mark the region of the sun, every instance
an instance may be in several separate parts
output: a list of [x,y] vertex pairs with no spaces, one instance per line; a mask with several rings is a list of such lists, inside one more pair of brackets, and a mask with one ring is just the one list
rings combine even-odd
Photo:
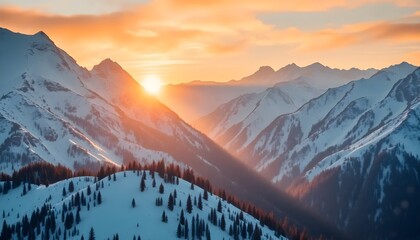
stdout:
[[149,94],[156,95],[160,92],[162,84],[160,79],[159,76],[155,75],[147,75],[141,83],[144,88]]

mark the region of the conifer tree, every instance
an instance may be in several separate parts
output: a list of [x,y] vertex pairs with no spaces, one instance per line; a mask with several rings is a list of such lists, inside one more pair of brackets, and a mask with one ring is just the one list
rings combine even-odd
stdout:
[[166,224],[167,220],[167,216],[164,210],[163,211],[161,218],[162,222],[165,222]]
[[222,214],[220,223],[220,227],[224,232],[226,228],[226,223],[225,219],[224,214]]
[[195,217],[193,215],[192,219],[191,228],[191,233],[192,239],[195,239],[196,231],[195,221]]
[[192,196],[188,195],[186,206],[186,209],[188,213],[191,213],[192,211],[192,204],[191,197]]
[[131,206],[132,204],[132,208],[135,208],[136,207],[136,203],[134,197],[132,200]]
[[71,213],[66,214],[65,223],[65,227],[66,229],[70,229],[73,225],[74,219],[73,213],[69,212]]
[[74,185],[73,181],[70,181],[69,184],[68,190],[70,193],[74,191]]
[[219,199],[217,207],[217,211],[220,212],[222,212],[222,204],[220,199]]
[[93,227],[91,227],[89,234],[89,239],[87,240],[95,240],[95,235]]
[[201,211],[203,209],[202,200],[201,194],[199,194],[198,203],[198,207]]
[[173,211],[174,207],[174,199],[172,195],[172,194],[171,192],[168,198],[168,209],[171,211]]
[[179,222],[178,224],[177,231],[176,235],[177,233],[177,238],[181,238],[182,236],[181,224]]
[[185,239],[188,239],[189,233],[188,221],[186,220],[185,219],[184,230],[184,235]]
[[144,191],[146,186],[145,182],[145,178],[142,177],[140,185],[140,189],[142,193]]
[[80,212],[79,209],[76,213],[76,224],[79,224],[81,219],[80,218]]
[[101,193],[99,190],[97,197],[97,202],[99,206],[102,202],[102,198]]
[[209,228],[207,224],[206,225],[206,240],[211,240],[211,236]]
[[203,196],[204,200],[206,200],[207,202],[208,198],[208,192],[205,188],[203,191],[204,191]]
[[184,212],[182,208],[180,215],[180,222],[183,226],[185,223],[185,221]]
[[162,194],[164,193],[164,187],[162,183],[161,183],[159,187],[159,193]]

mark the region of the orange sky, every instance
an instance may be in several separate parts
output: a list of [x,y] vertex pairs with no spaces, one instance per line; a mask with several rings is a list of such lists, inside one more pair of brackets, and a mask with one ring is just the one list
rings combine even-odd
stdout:
[[292,62],[302,65],[319,62],[332,67],[343,68],[357,67],[362,68],[374,67],[379,68],[404,61],[420,66],[420,0],[389,1],[385,0],[282,1],[274,0],[156,0],[152,1],[142,0],[56,0],[52,1],[0,0],[0,26],[16,31],[31,34],[41,30],[47,33],[55,43],[76,59],[79,64],[89,68],[108,57],[118,62],[140,82],[148,74],[158,75],[164,83],[188,82],[194,80],[223,81],[238,79],[255,71],[262,65],[269,65],[276,69]]

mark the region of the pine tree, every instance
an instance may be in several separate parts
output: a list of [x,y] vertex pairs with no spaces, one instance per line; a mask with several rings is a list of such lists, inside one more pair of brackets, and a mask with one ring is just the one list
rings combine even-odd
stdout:
[[23,186],[23,190],[22,195],[26,195],[27,191],[26,189],[26,185],[24,182]]
[[91,227],[89,234],[89,239],[87,240],[95,240],[95,235],[93,227]]
[[101,192],[99,190],[97,197],[97,202],[99,206],[102,202]]
[[254,227],[253,235],[252,239],[255,240],[261,240],[261,233],[262,233],[260,229],[257,225],[256,223],[255,225],[255,229]]
[[185,219],[184,230],[184,235],[185,239],[188,239],[189,233],[188,221],[186,220]]
[[211,240],[211,236],[209,228],[207,224],[206,225],[206,240]]
[[204,200],[206,200],[207,202],[208,198],[208,192],[205,188],[203,191],[204,191],[203,196]]
[[80,218],[80,212],[79,209],[76,213],[76,224],[79,224],[81,219]]
[[203,209],[202,200],[201,194],[199,194],[198,203],[198,207],[201,211]]
[[132,204],[132,208],[135,208],[136,207],[136,203],[134,197],[132,200],[131,206]]
[[161,218],[162,222],[167,222],[167,217],[165,211],[163,211]]
[[224,214],[222,214],[220,223],[220,227],[224,232],[226,228],[226,224]]
[[90,185],[88,185],[87,190],[87,195],[89,196],[91,194],[91,190]]
[[177,231],[176,235],[177,233],[177,238],[181,238],[182,236],[181,224],[179,222],[178,224]]
[[70,229],[73,225],[74,219],[73,213],[69,212],[71,213],[66,214],[65,221],[65,227],[66,229]]
[[185,223],[185,219],[183,210],[181,210],[180,217],[180,222],[183,226]]
[[64,188],[63,186],[62,195],[63,197],[66,196],[67,193],[66,192],[65,186]]
[[173,211],[174,207],[174,199],[171,193],[170,194],[168,198],[168,209],[171,211]]
[[2,229],[0,236],[0,239],[11,239],[12,235],[12,232],[10,228],[6,222],[4,219]]
[[69,184],[68,190],[70,193],[74,191],[74,185],[73,181],[70,181]]
[[195,218],[193,215],[192,219],[191,228],[191,233],[192,239],[195,239],[196,229],[195,222]]
[[141,192],[144,192],[146,186],[145,182],[145,178],[143,177],[142,177],[140,185],[140,188]]
[[192,211],[192,204],[191,197],[192,196],[188,195],[186,206],[186,209],[188,213],[191,213]]
[[219,199],[217,207],[217,211],[220,212],[222,212],[222,204],[220,199]]
[[161,183],[159,187],[159,193],[162,194],[164,193],[164,187],[162,183]]

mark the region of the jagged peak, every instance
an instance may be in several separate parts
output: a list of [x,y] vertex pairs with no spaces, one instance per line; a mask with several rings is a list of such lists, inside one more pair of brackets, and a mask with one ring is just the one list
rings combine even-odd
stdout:
[[92,71],[96,71],[111,70],[123,70],[121,66],[116,62],[109,58],[107,58],[103,60],[98,64],[96,65],[92,68]]
[[405,61],[402,62],[398,64],[390,65],[390,66],[383,69],[381,70],[393,70],[401,68],[417,68],[417,66],[411,64]]
[[277,72],[288,71],[293,71],[301,68],[299,67],[301,66],[296,65],[298,64],[292,63],[290,64],[289,64],[285,66],[280,68]]

